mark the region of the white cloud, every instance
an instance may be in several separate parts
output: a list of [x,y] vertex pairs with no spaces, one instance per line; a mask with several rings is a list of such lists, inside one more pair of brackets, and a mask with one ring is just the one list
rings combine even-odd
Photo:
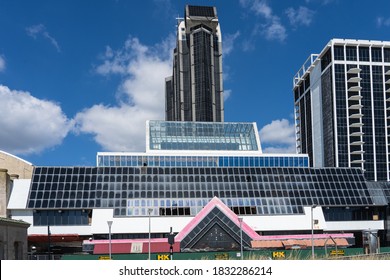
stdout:
[[0,121],[0,149],[15,154],[29,154],[38,153],[46,149],[59,145],[66,136],[72,127],[73,123],[63,113],[59,105],[51,101],[43,100],[34,97],[28,92],[12,90],[3,85],[0,85],[0,106],[2,114]]
[[146,120],[164,119],[165,115],[165,77],[172,75],[171,65],[172,66],[171,52],[173,48],[174,40],[174,36],[169,36],[169,38],[160,44],[151,47],[141,44],[137,38],[129,38],[121,49],[115,51],[107,46],[105,54],[102,58],[102,64],[96,67],[96,72],[102,75],[118,74],[122,76],[123,80],[119,88],[118,97],[118,104],[115,106],[96,105],[77,114],[75,119],[78,132],[92,134],[95,140],[104,150],[113,151],[139,151],[145,149],[145,126]]
[[3,72],[4,71],[6,67],[6,63],[5,60],[1,54],[0,56],[0,72]]
[[272,153],[295,153],[295,131],[294,124],[290,124],[287,119],[283,119],[279,120],[275,120],[268,124],[263,127],[260,131],[260,138],[263,148],[263,152]]
[[232,91],[230,90],[224,90],[224,94],[223,92],[224,96],[224,101],[226,101],[231,95]]
[[377,18],[377,26],[380,27],[389,27],[390,25],[390,18],[378,17]]
[[37,40],[38,36],[42,36],[46,39],[56,48],[57,52],[61,52],[61,50],[58,43],[56,39],[50,35],[43,24],[37,24],[39,25],[34,25],[26,28],[26,31],[29,36]]
[[258,16],[260,16],[265,19],[265,23],[255,26],[253,34],[262,34],[268,40],[277,40],[282,42],[287,38],[287,34],[286,29],[282,23],[280,17],[279,17],[273,13],[272,9],[265,0],[240,0],[240,3],[243,7],[248,8]]
[[265,34],[266,39],[271,40],[277,40],[283,42],[286,38],[287,36],[286,29],[281,23],[279,19],[280,18],[274,18],[273,20],[262,26],[264,27],[263,34]]
[[286,10],[286,13],[290,21],[291,25],[295,26],[296,27],[301,25],[308,26],[310,25],[313,19],[315,12],[311,10],[306,7],[301,6],[297,9],[295,9],[291,7]]
[[94,135],[94,140],[106,150],[111,151],[140,151],[145,150],[145,124],[147,119],[160,119],[161,115],[157,112],[154,116],[152,112],[143,110],[135,106],[125,105],[114,107],[100,105],[96,105],[77,114],[75,120],[77,124],[77,131]]
[[335,1],[333,0],[305,0],[306,3],[320,3],[322,5],[327,5]]
[[239,36],[240,36],[240,32],[238,31],[233,34],[228,34],[223,36],[222,47],[223,45],[223,55],[228,55],[232,52],[234,47],[234,43]]
[[257,15],[261,15],[265,17],[267,19],[272,19],[274,16],[271,8],[267,3],[266,1],[260,1],[256,0],[254,1],[253,2],[251,8]]
[[296,153],[296,149],[295,145],[277,145],[273,146],[267,146],[262,148],[262,152],[265,153],[284,154],[294,154]]

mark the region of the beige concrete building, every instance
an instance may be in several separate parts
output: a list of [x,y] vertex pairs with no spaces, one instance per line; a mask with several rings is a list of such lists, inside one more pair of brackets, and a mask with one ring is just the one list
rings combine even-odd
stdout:
[[19,220],[10,219],[10,214],[7,207],[13,187],[13,183],[15,179],[31,179],[34,166],[30,163],[13,155],[0,151],[0,260],[10,260],[27,259],[27,251],[28,245],[27,230],[30,225],[29,223]]
[[0,218],[0,260],[25,260],[28,258],[27,253],[28,244],[27,239],[27,230],[30,224],[20,220],[15,220],[4,218]]
[[24,160],[13,155],[0,150],[0,169],[6,169],[8,170],[8,174],[13,174],[17,175],[19,179],[31,179],[33,171],[34,166],[31,163]]
[[0,217],[5,218],[9,217],[7,210],[7,205],[9,200],[13,185],[13,179],[31,179],[34,166],[30,163],[13,155],[7,153],[3,151],[0,151]]

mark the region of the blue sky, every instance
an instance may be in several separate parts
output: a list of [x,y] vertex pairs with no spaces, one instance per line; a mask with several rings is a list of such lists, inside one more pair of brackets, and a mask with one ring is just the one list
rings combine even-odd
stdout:
[[145,151],[145,119],[164,119],[164,78],[170,75],[172,66],[171,56],[175,41],[176,17],[183,17],[185,4],[216,6],[223,37],[223,57],[225,100],[225,121],[256,122],[260,132],[263,150],[267,152],[295,152],[292,83],[292,78],[311,53],[319,53],[331,38],[377,40],[390,41],[390,2],[386,0],[369,1],[315,0],[286,1],[268,0],[171,1],[167,0],[141,1],[118,0],[80,1],[73,0],[43,1],[0,0],[0,150],[16,155],[36,165],[95,165],[96,151]]

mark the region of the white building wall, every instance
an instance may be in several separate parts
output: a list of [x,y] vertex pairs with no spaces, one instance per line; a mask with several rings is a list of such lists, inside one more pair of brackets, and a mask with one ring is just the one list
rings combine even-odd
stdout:
[[[113,209],[93,209],[92,225],[82,226],[50,226],[51,234],[76,234],[89,236],[95,234],[108,234],[108,226],[107,221],[113,221],[111,229],[111,234],[122,233],[149,233],[149,217],[143,217],[113,218]],[[256,231],[284,231],[307,230],[311,230],[311,212],[310,207],[304,207],[304,214],[295,215],[257,216],[243,216],[243,221]],[[315,230],[334,231],[352,231],[370,229],[384,230],[384,221],[360,221],[326,222],[321,207],[317,207],[313,209],[313,221],[316,221],[313,226]],[[173,232],[179,232],[195,217],[164,217],[150,216],[151,233],[169,233],[172,226]],[[28,230],[28,234],[47,234],[48,231],[47,226],[33,226],[33,214],[31,210],[13,210],[13,219],[22,220],[31,224]]]
[[30,190],[31,179],[15,179],[13,182],[13,188],[8,202],[7,209],[11,210],[16,209],[25,209],[27,204],[28,195]]
[[370,229],[373,230],[384,230],[384,222],[383,220],[380,220],[376,221],[351,221],[331,222],[327,222],[327,230],[330,231],[342,231],[346,228],[347,228],[352,231],[361,231]]
[[[244,216],[244,221],[251,227],[256,231],[268,231],[307,230],[311,230],[311,214],[310,207],[304,207],[304,214],[298,215],[286,215],[264,216]],[[326,224],[322,210],[320,207],[313,209],[313,220],[317,220],[319,222],[313,227],[316,229],[326,229]]]
[[313,155],[313,163],[314,167],[324,167],[323,142],[322,114],[321,76],[321,63],[317,63],[314,68],[310,74],[311,95],[312,119],[312,133]]
[[[111,233],[145,233],[149,232],[149,216],[143,217],[113,218],[113,209],[94,209],[93,214],[91,226],[91,231],[93,234],[104,233],[108,233],[108,226],[107,221],[113,221],[111,229]],[[170,232],[170,227],[172,227],[173,232],[178,232],[182,230],[194,217],[167,217],[151,216],[150,218],[151,232],[161,233],[166,232]]]
[[[256,231],[282,231],[311,230],[311,207],[304,207],[304,214],[298,215],[253,216],[243,216],[243,221]],[[113,209],[95,209],[93,213],[91,232],[94,234],[108,233],[108,226],[107,221],[113,221],[111,233],[145,233],[149,232],[149,217],[113,218]],[[362,221],[340,222],[326,222],[324,216],[321,206],[313,209],[313,221],[316,221],[313,226],[314,230],[335,231],[348,231],[368,229],[384,230],[384,221]],[[171,226],[174,232],[180,232],[194,217],[159,217],[151,216],[150,221],[152,233],[158,233],[169,232]]]

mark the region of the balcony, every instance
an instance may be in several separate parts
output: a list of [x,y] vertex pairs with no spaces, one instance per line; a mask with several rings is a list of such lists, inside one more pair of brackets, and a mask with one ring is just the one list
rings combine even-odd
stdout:
[[349,127],[362,127],[363,125],[363,123],[354,123],[349,125],[351,126]]
[[359,77],[354,77],[350,78],[347,82],[352,82],[357,83],[361,81],[362,79]]
[[365,153],[365,151],[361,150],[357,151],[354,151],[349,154],[353,155],[361,155]]
[[355,160],[351,161],[351,164],[361,164],[365,162],[365,160],[361,159],[359,160]]
[[355,146],[359,145],[363,145],[365,143],[362,141],[356,141],[349,144]]
[[348,108],[351,110],[355,109],[359,109],[363,108],[363,105],[357,104],[353,105],[352,105]]
[[347,99],[351,101],[353,100],[357,101],[355,100],[361,100],[362,98],[362,96],[358,95],[355,95],[351,96]]
[[363,136],[364,133],[362,132],[353,132],[355,133],[351,133],[350,136],[355,137]]
[[351,118],[356,118],[354,119],[358,118],[362,118],[363,116],[363,114],[359,113],[357,114],[353,114],[348,117]]
[[348,87],[348,92],[359,92],[362,88],[363,87],[357,86],[353,86],[349,88]]
[[349,74],[357,74],[361,72],[361,69],[359,68],[351,68],[346,72]]

